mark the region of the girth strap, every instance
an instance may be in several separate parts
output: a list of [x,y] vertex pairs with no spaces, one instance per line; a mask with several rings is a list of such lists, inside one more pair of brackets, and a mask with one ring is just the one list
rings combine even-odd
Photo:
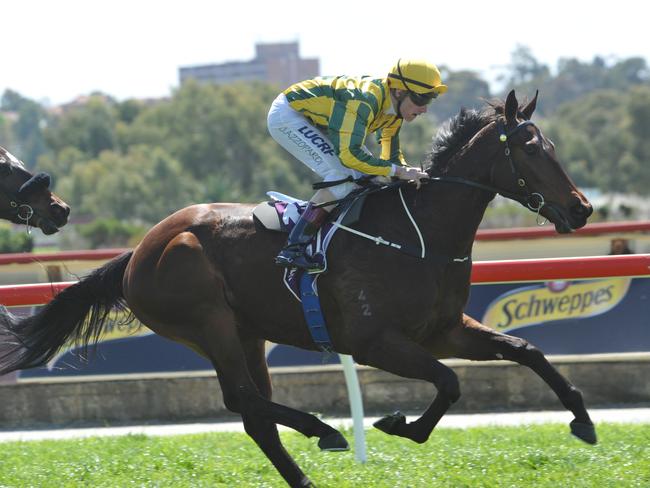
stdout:
[[303,271],[300,281],[300,288],[301,302],[305,319],[310,333],[314,342],[320,351],[329,353],[333,351],[333,347],[326,325],[324,317],[322,313],[320,301],[314,281],[318,275],[314,275]]

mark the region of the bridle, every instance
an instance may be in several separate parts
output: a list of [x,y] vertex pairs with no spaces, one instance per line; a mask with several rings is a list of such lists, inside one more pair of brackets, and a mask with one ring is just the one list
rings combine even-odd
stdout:
[[0,156],[0,194],[4,195],[10,203],[9,215],[14,216],[25,224],[28,234],[31,230],[30,221],[37,213],[32,206],[28,203],[27,196],[32,193],[35,186],[49,188],[50,178],[46,173],[38,173],[21,185],[20,189],[16,192],[5,188],[4,181],[4,177],[9,175],[12,171],[10,166],[5,166],[11,163],[8,161],[2,161],[4,157]]
[[[517,183],[518,187],[525,191],[522,199],[517,198],[513,198],[529,208],[531,210],[538,213],[545,204],[544,196],[538,192],[531,192],[526,182],[514,161],[509,143],[509,137],[524,127],[532,126],[537,133],[539,138],[541,139],[539,131],[532,121],[527,120],[519,124],[511,130],[507,131],[500,117],[496,122],[499,135],[499,141],[505,144],[504,153],[508,161],[513,175]],[[491,173],[494,169],[494,164],[491,171]],[[537,198],[537,204],[534,203]],[[493,180],[491,174],[491,182]]]
[[[429,181],[451,182],[458,183],[478,188],[494,194],[499,194],[507,198],[518,202],[532,211],[537,213],[538,222],[541,226],[546,221],[539,221],[541,211],[547,204],[543,195],[538,192],[532,192],[527,185],[526,181],[512,156],[512,152],[509,143],[509,138],[514,134],[526,127],[531,126],[535,129],[541,139],[538,129],[532,121],[526,120],[520,123],[509,131],[507,130],[502,118],[497,118],[495,123],[499,137],[499,141],[504,145],[503,152],[508,162],[514,179],[517,185],[523,192],[514,192],[460,177],[448,176],[430,177]],[[493,162],[490,172],[490,182],[494,181],[493,174],[496,166]]]

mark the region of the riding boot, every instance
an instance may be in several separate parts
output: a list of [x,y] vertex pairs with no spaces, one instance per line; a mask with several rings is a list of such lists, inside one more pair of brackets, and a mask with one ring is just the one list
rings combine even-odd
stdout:
[[286,267],[296,267],[304,269],[311,273],[323,271],[323,264],[313,259],[306,252],[306,248],[325,220],[329,212],[322,208],[316,207],[310,202],[289,234],[287,243],[275,259],[276,264]]

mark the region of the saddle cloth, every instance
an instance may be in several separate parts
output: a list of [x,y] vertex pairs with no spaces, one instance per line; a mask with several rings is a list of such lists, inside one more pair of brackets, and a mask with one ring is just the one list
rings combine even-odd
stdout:
[[[272,200],[260,203],[253,211],[254,219],[266,229],[285,233],[289,233],[293,228],[306,208],[308,202],[277,192],[268,192],[267,194]],[[333,212],[335,219],[325,222],[305,250],[313,259],[323,263],[323,272],[327,270],[327,249],[332,238],[338,228],[333,222],[341,223],[353,206],[349,203],[337,212]],[[295,268],[287,268],[284,274],[284,283],[297,300],[301,302],[300,283],[302,271]],[[312,280],[315,294],[316,292],[316,280]]]
[[[322,352],[331,353],[333,348],[321,307],[318,295],[317,280],[320,274],[308,274],[305,270],[297,268],[284,268],[283,283],[294,297],[301,303],[306,323],[313,340],[318,349]],[[272,200],[260,204],[254,209],[253,214],[256,221],[268,229],[287,233],[291,231],[306,208],[308,202],[275,192],[268,193]],[[323,272],[327,270],[327,258],[326,251],[331,240],[338,227],[329,220],[323,224],[306,249],[308,254],[323,264]],[[342,222],[352,205],[348,203],[345,207],[332,214],[335,222]]]

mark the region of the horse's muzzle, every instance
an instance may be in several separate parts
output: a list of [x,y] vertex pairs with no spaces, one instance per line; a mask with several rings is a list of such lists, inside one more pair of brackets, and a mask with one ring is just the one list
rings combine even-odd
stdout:
[[50,204],[48,215],[38,215],[38,220],[35,225],[46,235],[50,235],[56,233],[59,229],[67,224],[70,211],[70,207],[62,202],[60,203],[56,202]]
[[581,219],[586,220],[593,213],[593,209],[592,205],[588,203],[586,204],[579,202],[570,209],[571,216],[576,219]]
[[593,212],[593,208],[589,202],[583,197],[576,196],[573,202],[568,208],[564,206],[552,203],[546,203],[543,210],[542,214],[550,220],[555,226],[557,232],[561,234],[569,233],[585,226],[588,218]]
[[70,208],[67,204],[55,202],[50,205],[50,214],[51,212],[53,222],[59,227],[66,225],[70,212]]

